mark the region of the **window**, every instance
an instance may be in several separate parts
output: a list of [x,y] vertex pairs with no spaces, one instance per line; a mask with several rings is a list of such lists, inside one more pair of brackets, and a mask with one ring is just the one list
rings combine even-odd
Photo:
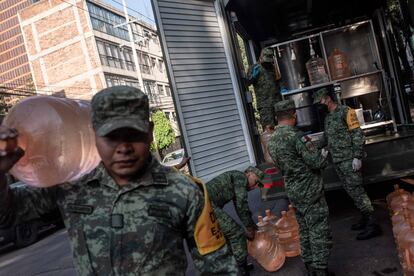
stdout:
[[144,80],[143,83],[144,81],[144,91],[148,96],[150,101],[153,101],[154,97],[155,82],[152,82]]
[[142,73],[148,74],[152,73],[150,71],[150,63],[148,54],[143,54],[145,53],[140,52],[138,57],[139,57],[140,68]]
[[156,58],[151,57],[151,65],[152,69],[155,69],[156,67]]
[[110,87],[118,85],[124,85],[140,88],[138,80],[121,76],[109,74],[106,74],[105,77],[107,84],[108,87]]
[[164,71],[164,64],[163,60],[159,59],[158,62],[158,67],[160,72],[163,73]]
[[103,41],[97,40],[97,45],[102,65],[116,68],[125,69],[130,71],[134,71],[135,69],[134,65],[132,61],[132,51],[129,49],[124,47],[122,48],[118,47],[118,45],[113,44]]
[[165,93],[164,86],[159,84],[157,85],[158,87],[158,91],[160,95],[167,95]]
[[144,37],[150,37],[150,32],[149,31],[144,29],[143,31]]
[[171,91],[169,86],[165,86],[165,93],[166,91],[165,95],[167,96],[171,96]]
[[123,23],[127,20],[125,18],[112,12],[94,4],[90,2],[87,2],[89,13],[91,20],[93,29],[98,31],[103,32],[116,37],[129,41],[129,37],[127,25],[123,25],[116,28],[113,26]]

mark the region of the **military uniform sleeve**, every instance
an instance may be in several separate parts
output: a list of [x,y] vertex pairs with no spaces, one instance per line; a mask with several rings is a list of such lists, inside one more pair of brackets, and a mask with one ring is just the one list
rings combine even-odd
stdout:
[[309,137],[305,135],[299,134],[296,140],[296,150],[298,153],[302,158],[305,164],[312,169],[321,169],[325,167],[326,165],[327,159],[322,156],[321,151],[322,150],[318,149],[314,142],[313,143]]
[[351,137],[352,143],[352,149],[353,157],[358,159],[362,159],[363,155],[363,146],[365,142],[365,137],[361,128],[354,109],[348,107],[344,113],[345,120]]
[[318,148],[320,149],[325,147],[329,144],[328,143],[327,137],[325,133],[324,132],[322,136],[318,142]]
[[25,221],[37,218],[58,208],[56,201],[56,188],[37,188],[26,186],[11,188],[7,186],[2,187],[0,193],[0,227],[7,227]]
[[[189,248],[196,268],[204,275],[237,275],[237,266],[234,258],[226,245],[210,253],[203,255],[201,255],[196,246],[194,234],[197,222],[204,207],[204,199],[203,192],[199,189],[195,188],[189,198],[189,203],[186,215],[188,219],[187,224],[187,239]],[[220,232],[220,228],[216,230]]]
[[235,203],[234,201],[236,211],[237,211],[239,217],[245,227],[252,225],[256,225],[255,224],[252,219],[252,215],[249,208],[248,203],[248,196],[246,186],[247,188],[247,181],[248,181],[244,173],[240,172],[236,172],[232,177],[233,184],[235,188]]

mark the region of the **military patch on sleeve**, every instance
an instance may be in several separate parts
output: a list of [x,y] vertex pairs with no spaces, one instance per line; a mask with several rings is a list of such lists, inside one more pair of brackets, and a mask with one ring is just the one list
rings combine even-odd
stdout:
[[351,108],[348,108],[347,114],[346,116],[346,120],[348,128],[348,130],[353,130],[351,129],[359,128],[360,126],[355,110]]
[[316,151],[317,149],[316,145],[309,136],[305,135],[301,137],[301,140],[305,145],[309,151]]
[[166,175],[163,173],[152,173],[152,176],[154,184],[167,185],[168,185],[168,181]]
[[311,142],[311,138],[309,136],[305,135],[301,137],[301,141],[304,143]]

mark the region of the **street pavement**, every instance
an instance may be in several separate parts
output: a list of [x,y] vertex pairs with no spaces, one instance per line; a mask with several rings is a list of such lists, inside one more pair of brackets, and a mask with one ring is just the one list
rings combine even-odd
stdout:
[[[355,241],[356,233],[349,230],[350,225],[358,219],[358,212],[353,208],[352,203],[344,191],[330,191],[327,198],[330,209],[330,220],[332,225],[334,245],[330,259],[330,269],[337,276],[359,275],[387,276],[402,275],[401,268],[399,264],[391,230],[389,215],[384,200],[384,194],[376,195],[370,194],[375,200],[376,215],[383,229],[384,235],[365,241]],[[72,264],[72,260],[68,238],[65,230],[61,230],[24,249],[15,250],[11,247],[0,248],[0,275],[15,276],[30,276],[34,275],[49,276],[75,276],[76,274]],[[258,264],[254,262],[255,268],[250,275],[257,276],[269,275],[292,276],[299,276],[306,275],[304,266],[299,257],[287,258],[283,267],[275,273],[269,273],[260,268]],[[283,200],[262,203],[257,199],[260,195],[257,191],[249,194],[249,203],[254,215],[264,213],[264,208],[269,208],[278,214],[280,210],[286,207],[287,202]],[[191,263],[186,274],[191,276],[195,274]],[[228,205],[227,211],[234,214],[234,208]]]

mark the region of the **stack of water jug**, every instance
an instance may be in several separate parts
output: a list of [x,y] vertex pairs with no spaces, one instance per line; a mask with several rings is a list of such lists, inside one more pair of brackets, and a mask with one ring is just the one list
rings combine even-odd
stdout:
[[255,258],[260,265],[266,270],[270,272],[276,271],[283,266],[286,257],[294,257],[300,255],[299,228],[295,215],[293,206],[290,205],[288,211],[282,211],[280,219],[278,218],[271,213],[270,210],[266,210],[266,217],[258,216],[258,230],[254,240],[248,243],[248,250],[250,255]]
[[414,276],[414,196],[408,192],[398,187],[398,185],[394,185],[395,191],[389,194],[386,198],[390,210],[393,228],[393,234],[396,242],[400,260],[405,276]]

